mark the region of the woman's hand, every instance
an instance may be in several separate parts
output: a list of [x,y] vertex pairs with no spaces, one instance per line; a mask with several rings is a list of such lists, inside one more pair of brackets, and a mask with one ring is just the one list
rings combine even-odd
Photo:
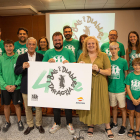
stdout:
[[99,70],[98,66],[95,64],[92,65],[92,70],[94,70],[98,72]]

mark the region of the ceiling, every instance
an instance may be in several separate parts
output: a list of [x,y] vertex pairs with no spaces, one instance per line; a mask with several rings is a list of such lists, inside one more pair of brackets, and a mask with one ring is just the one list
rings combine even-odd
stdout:
[[101,9],[99,10],[112,9],[116,8],[114,9],[135,8],[140,8],[140,0],[0,0],[0,16],[9,15],[21,15],[32,14],[36,14],[39,12],[51,12],[55,10],[59,10],[64,11],[69,10],[90,10],[88,9],[94,10]]

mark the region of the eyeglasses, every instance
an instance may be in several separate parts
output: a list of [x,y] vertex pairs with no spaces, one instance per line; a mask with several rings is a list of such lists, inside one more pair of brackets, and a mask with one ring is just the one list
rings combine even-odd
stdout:
[[117,36],[117,34],[109,34],[109,36]]

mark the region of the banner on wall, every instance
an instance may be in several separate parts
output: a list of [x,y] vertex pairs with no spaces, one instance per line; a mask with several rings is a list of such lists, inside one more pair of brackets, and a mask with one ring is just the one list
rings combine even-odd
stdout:
[[30,63],[30,67],[28,69],[28,105],[31,106],[44,107],[73,109],[86,110],[90,110],[91,89],[92,71],[92,64],[88,64],[68,63],[64,64],[62,63],[58,63],[38,62],[28,62]]

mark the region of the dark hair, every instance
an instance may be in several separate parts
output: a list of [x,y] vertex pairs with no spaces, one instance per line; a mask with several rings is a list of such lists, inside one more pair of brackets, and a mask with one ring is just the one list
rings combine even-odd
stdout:
[[132,66],[136,64],[140,64],[140,58],[135,58],[132,62]]
[[109,33],[109,35],[111,31],[116,31],[118,37],[118,33],[117,30],[113,29],[115,30],[110,30]]
[[131,53],[132,49],[132,45],[129,39],[130,34],[132,33],[136,35],[137,36],[136,47],[136,54],[140,53],[140,47],[139,36],[137,32],[135,31],[131,31],[128,35],[128,45],[129,55]]
[[28,36],[28,30],[26,28],[22,27],[20,27],[17,32],[17,36],[18,35],[20,30],[24,30]]
[[9,39],[7,39],[4,41],[4,45],[7,44],[12,44],[14,47],[14,41]]
[[61,32],[55,32],[52,36],[52,41],[54,36],[58,36],[61,35],[62,36],[62,40],[63,40],[63,36]]
[[66,28],[70,28],[72,33],[72,28],[69,26],[67,25],[63,27],[63,33]]
[[1,33],[1,29],[0,27],[0,31]]
[[40,38],[38,42],[39,48],[40,51],[41,49],[40,44],[40,40],[44,38],[46,40],[47,44],[47,51],[49,48],[49,44],[48,39],[44,36]]
[[83,36],[85,38],[89,36],[85,34],[84,34],[82,35],[81,35],[79,39],[80,44],[80,48],[82,51],[82,45],[81,40]]

